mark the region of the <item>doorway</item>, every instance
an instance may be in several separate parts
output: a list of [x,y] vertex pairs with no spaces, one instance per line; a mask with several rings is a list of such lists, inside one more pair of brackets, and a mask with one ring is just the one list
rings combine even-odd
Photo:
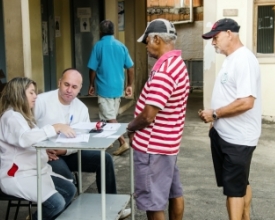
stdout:
[[90,57],[91,51],[94,45],[100,38],[99,31],[99,27],[100,21],[104,19],[104,1],[98,0],[93,1],[87,0],[73,0],[71,5],[73,22],[72,21],[73,26],[72,30],[73,30],[72,36],[73,42],[73,65],[82,73],[83,77],[83,85],[79,95],[84,96],[88,95],[89,83],[89,70],[87,66]]
[[45,91],[47,91],[58,88],[57,87],[56,72],[56,63],[55,42],[55,28],[54,9],[53,0],[41,0],[42,25],[42,45],[43,55],[44,77],[44,85]]

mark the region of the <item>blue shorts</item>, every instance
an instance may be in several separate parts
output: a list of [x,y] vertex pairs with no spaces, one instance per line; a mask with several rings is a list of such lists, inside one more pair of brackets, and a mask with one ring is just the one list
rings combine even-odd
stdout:
[[171,155],[149,154],[134,150],[134,168],[135,188],[135,192],[134,194],[136,202],[137,208],[144,211],[160,211],[165,210],[169,199],[174,198],[183,197],[183,192],[182,185],[180,181],[179,171],[176,163],[177,159],[177,155]]
[[249,178],[251,159],[256,146],[249,146],[232,144],[225,141],[221,138],[213,126],[210,130],[209,134],[211,141],[211,148],[212,156],[214,167],[216,177],[217,185],[223,188],[224,195],[231,197],[241,197],[245,196],[246,192],[247,185],[249,184],[248,178]]

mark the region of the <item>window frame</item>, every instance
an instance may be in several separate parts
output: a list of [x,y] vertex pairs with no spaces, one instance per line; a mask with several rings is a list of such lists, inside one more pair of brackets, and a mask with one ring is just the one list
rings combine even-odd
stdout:
[[[274,5],[275,7],[275,0],[254,0],[254,14],[253,31],[253,51],[257,58],[271,58],[273,62],[271,63],[274,63],[275,51],[275,45],[274,48],[274,53],[270,53],[266,54],[262,53],[257,53],[257,42],[258,24],[258,8],[259,6],[263,6]],[[267,63],[269,63],[268,60],[270,59],[266,59]],[[275,26],[275,22],[274,20],[274,24]],[[274,38],[274,42],[275,44],[275,40]]]

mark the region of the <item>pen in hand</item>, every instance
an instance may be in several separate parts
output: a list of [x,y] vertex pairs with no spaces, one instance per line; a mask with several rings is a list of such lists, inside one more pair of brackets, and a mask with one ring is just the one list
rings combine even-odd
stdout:
[[73,120],[73,115],[71,115],[69,125],[71,125]]

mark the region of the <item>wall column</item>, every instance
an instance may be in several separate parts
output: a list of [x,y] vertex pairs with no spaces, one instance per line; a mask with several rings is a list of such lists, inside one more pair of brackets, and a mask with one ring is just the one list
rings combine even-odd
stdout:
[[29,7],[29,1],[27,0],[21,0],[21,9],[22,27],[22,32],[23,50],[23,56],[24,70],[25,76],[31,78],[32,76],[32,70],[31,65],[32,67],[31,53],[31,47],[30,30],[30,26]]
[[43,68],[42,45],[41,20],[41,9],[40,1],[34,0],[3,0],[4,28],[6,56],[6,71],[7,81],[17,76],[25,76],[31,78],[37,82],[40,91],[44,89]]
[[[204,42],[203,67],[203,80],[204,84],[203,89],[203,98],[204,108],[210,108],[211,103],[212,91],[213,89],[216,76],[217,69],[216,60],[216,54],[213,46],[212,45],[212,41],[211,39],[209,40],[203,40]],[[203,33],[210,31],[214,23],[217,19],[217,15],[216,10],[213,10],[213,5],[217,5],[217,0],[208,0],[206,4],[206,0],[204,3],[204,12],[203,25]],[[210,11],[212,12],[210,13],[206,13]]]
[[[133,0],[129,2],[131,2],[132,12],[131,14],[126,11],[125,14],[125,28],[126,26],[125,36],[126,42],[129,41],[131,50],[130,52],[134,54],[133,56],[135,68],[135,81],[134,94],[136,99],[138,98],[141,92],[144,85],[148,78],[148,62],[147,58],[148,58],[146,49],[146,45],[142,43],[138,43],[137,40],[144,32],[147,25],[147,0]],[[128,7],[128,1],[126,0],[125,3],[126,7]],[[131,31],[135,31],[132,34]]]
[[114,23],[115,27],[115,32],[114,34],[115,38],[118,38],[118,1],[116,0],[105,0],[105,15],[105,19],[110,20]]
[[144,85],[148,78],[148,65],[146,47],[143,43],[137,43],[137,39],[142,35],[147,25],[147,4],[146,0],[124,0],[124,7],[125,11],[124,16],[124,26],[125,44],[129,51],[131,57],[134,63],[134,72],[133,93],[133,97],[136,101],[139,96]]
[[21,0],[12,0],[14,1],[7,0],[3,0],[4,27],[5,42],[6,64],[6,71],[5,76],[6,74],[8,80],[17,76],[24,76],[24,69],[23,52],[22,31]]

